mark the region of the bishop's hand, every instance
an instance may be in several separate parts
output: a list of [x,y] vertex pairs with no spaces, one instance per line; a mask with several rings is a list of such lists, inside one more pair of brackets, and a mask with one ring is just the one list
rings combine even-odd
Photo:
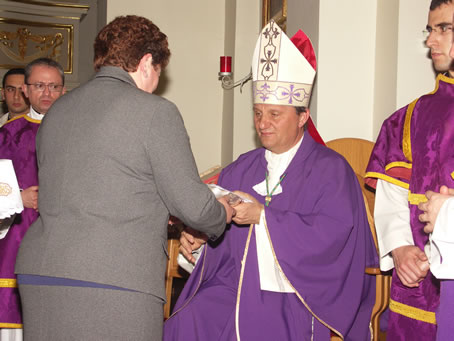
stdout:
[[239,225],[243,225],[258,224],[260,221],[261,212],[265,206],[260,203],[252,196],[246,193],[239,191],[234,191],[234,193],[244,198],[251,200],[253,202],[242,202],[234,206],[236,213],[232,220]]

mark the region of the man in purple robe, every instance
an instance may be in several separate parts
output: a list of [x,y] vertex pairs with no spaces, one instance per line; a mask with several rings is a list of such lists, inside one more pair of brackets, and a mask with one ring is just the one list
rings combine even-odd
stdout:
[[[22,328],[20,301],[14,269],[16,257],[20,242],[30,226],[38,217],[37,207],[38,193],[38,174],[35,145],[36,136],[41,120],[55,100],[65,92],[64,85],[64,75],[62,67],[56,62],[47,58],[42,58],[31,62],[25,69],[25,76],[24,93],[31,103],[30,111],[27,115],[19,116],[7,122],[0,130],[0,159],[8,159],[12,160],[19,186],[22,190],[21,194],[24,206],[24,211],[16,216],[5,237],[0,240],[0,329],[10,329],[11,334],[19,334],[14,340],[22,339],[21,334],[14,330]],[[2,330],[2,335],[6,337],[6,331]]]
[[[375,279],[365,274],[365,268],[376,264],[376,253],[366,216],[362,194],[356,176],[346,161],[335,152],[317,143],[303,128],[309,117],[308,103],[315,71],[315,57],[309,40],[301,30],[290,41],[275,23],[271,22],[262,31],[253,58],[254,119],[256,130],[263,147],[246,153],[222,171],[218,184],[250,201],[235,205],[236,215],[220,241],[206,244],[197,264],[164,328],[164,340],[329,340],[332,333],[349,340],[363,341],[368,339],[370,318],[375,295]],[[200,240],[183,233],[183,253],[190,259],[190,252],[199,245]]]
[[429,270],[428,254],[423,250],[429,239],[423,230],[424,224],[417,219],[421,212],[418,208],[418,204],[426,200],[424,193],[428,190],[438,191],[443,184],[453,187],[452,172],[454,168],[451,149],[454,142],[452,130],[454,117],[451,112],[454,101],[453,59],[449,54],[452,41],[452,19],[454,12],[454,3],[450,0],[432,0],[427,27],[428,37],[426,43],[430,49],[434,67],[439,73],[434,91],[417,99],[392,115],[384,122],[367,167],[366,182],[376,188],[375,217],[380,254],[380,267],[384,272],[394,268],[391,287],[390,313],[386,340],[435,340],[437,325],[435,313],[439,304],[440,283]]

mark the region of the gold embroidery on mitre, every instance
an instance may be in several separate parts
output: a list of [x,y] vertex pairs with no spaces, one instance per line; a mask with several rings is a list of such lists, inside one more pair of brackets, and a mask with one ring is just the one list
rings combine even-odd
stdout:
[[8,183],[4,183],[0,182],[0,196],[7,196],[11,194],[12,192],[12,188]]
[[262,80],[253,82],[253,102],[257,103],[294,106],[302,106],[307,107],[309,103],[312,88],[312,84],[308,84],[289,82],[270,81]]

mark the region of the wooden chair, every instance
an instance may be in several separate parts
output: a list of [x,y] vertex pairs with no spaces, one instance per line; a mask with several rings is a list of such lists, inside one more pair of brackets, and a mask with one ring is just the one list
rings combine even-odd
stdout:
[[331,148],[340,154],[345,158],[356,173],[364,177],[366,168],[368,163],[371,152],[374,146],[373,142],[367,140],[355,138],[342,138],[338,139],[332,140],[326,143],[327,147]]
[[[180,242],[179,241],[180,233],[183,227],[182,224],[168,225],[168,243],[167,248],[169,257],[168,258],[165,279],[165,286],[167,303],[164,306],[164,319],[166,319],[170,316],[172,301],[174,278],[187,278],[189,274],[187,272],[180,268],[177,262],[177,258],[179,253]],[[200,174],[202,181],[208,184],[217,182],[220,172],[222,168],[219,166],[215,166]]]
[[[327,146],[345,157],[355,172],[361,187],[368,220],[376,248],[378,253],[378,243],[373,216],[375,197],[374,193],[366,188],[364,179],[365,171],[374,143],[366,140],[354,138],[340,138],[342,139],[333,140],[326,143]],[[376,281],[376,298],[371,317],[372,335],[374,341],[378,341],[383,337],[380,332],[379,322],[380,316],[389,304],[391,276],[383,274],[379,268],[366,268],[366,273],[370,275],[375,275]],[[340,338],[334,337],[330,341],[340,340]]]

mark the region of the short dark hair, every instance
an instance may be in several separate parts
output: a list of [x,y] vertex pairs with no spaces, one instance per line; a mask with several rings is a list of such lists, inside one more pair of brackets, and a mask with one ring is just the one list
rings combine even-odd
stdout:
[[[296,114],[298,115],[302,113],[303,113],[307,112],[307,108],[304,106],[297,106],[296,108],[295,106]],[[307,122],[306,122],[303,127],[304,132],[307,128]]]
[[28,80],[32,72],[33,67],[36,66],[45,66],[55,68],[59,73],[61,77],[62,81],[62,85],[64,85],[65,81],[64,71],[62,67],[59,63],[52,59],[43,57],[44,58],[39,58],[34,60],[25,66],[25,84],[28,84]]
[[127,72],[136,72],[141,58],[149,53],[152,55],[152,62],[153,66],[160,65],[163,70],[169,62],[170,52],[168,45],[167,36],[151,21],[143,17],[132,15],[118,17],[101,29],[95,40],[94,47],[94,67],[97,72],[103,66],[113,66],[120,67]]
[[304,106],[296,106],[295,109],[296,109],[296,113],[299,114],[307,111],[307,108]]
[[452,2],[452,0],[432,0],[430,6],[430,11],[432,11],[436,9],[442,5],[443,4],[451,4]]
[[15,68],[8,70],[3,77],[2,82],[2,88],[6,87],[5,86],[7,77],[11,75],[25,75],[25,69],[23,68]]

